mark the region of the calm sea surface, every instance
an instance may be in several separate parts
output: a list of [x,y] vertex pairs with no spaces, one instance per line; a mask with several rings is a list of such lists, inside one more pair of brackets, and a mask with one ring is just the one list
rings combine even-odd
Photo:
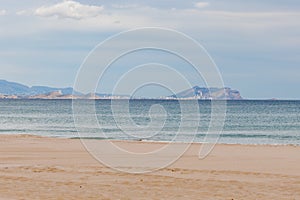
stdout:
[[[130,117],[129,119],[127,113],[123,113],[127,101],[119,100],[116,104],[116,109],[112,111],[110,100],[83,100],[80,109],[82,109],[81,116],[80,129],[85,137],[99,139],[147,140],[162,141],[173,141],[184,142],[188,141],[203,142],[210,122],[211,101],[198,101],[200,110],[192,110],[185,118],[189,123],[182,124],[182,111],[178,101],[155,100],[131,100],[129,103],[129,111]],[[222,133],[218,141],[219,143],[240,144],[289,144],[300,145],[300,101],[273,101],[245,100],[243,101],[228,101],[225,122]],[[79,136],[74,123],[71,100],[0,100],[0,134],[33,134],[45,136],[75,138]],[[89,120],[89,112],[84,112],[95,104],[98,125]],[[195,131],[195,122],[197,122],[196,114],[200,114],[200,122]],[[159,105],[164,108],[164,112],[160,109],[149,109],[154,105]],[[173,138],[177,134],[176,140]],[[189,104],[188,100],[185,104]],[[177,130],[181,130],[180,134]],[[212,132],[212,136],[216,133]]]

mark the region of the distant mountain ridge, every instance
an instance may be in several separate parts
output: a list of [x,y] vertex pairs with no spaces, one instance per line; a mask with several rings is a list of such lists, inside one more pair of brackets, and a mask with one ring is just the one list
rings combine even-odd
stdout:
[[227,87],[223,88],[208,88],[196,86],[195,86],[191,88],[183,91],[174,95],[170,96],[171,98],[190,99],[188,98],[199,99],[216,99],[225,100],[223,99],[230,100],[238,100],[243,99],[239,91],[237,90],[231,90],[233,89]]
[[[108,94],[92,93],[84,94],[74,91],[74,89],[70,87],[62,88],[56,88],[44,86],[37,86],[29,87],[25,85],[19,83],[11,82],[4,80],[0,80],[0,99],[63,99],[128,99],[131,97],[127,95],[116,95]],[[208,88],[195,86],[191,88],[183,91],[171,96],[156,98],[159,99],[207,99],[234,100],[238,100],[242,99],[240,92],[227,87],[223,88]]]
[[69,95],[73,94],[73,88],[69,87],[65,88],[55,88],[44,86],[37,86],[29,87],[25,85],[19,83],[11,82],[4,80],[0,80],[0,94],[5,95],[9,95],[26,96],[30,96],[34,95],[45,94],[57,91],[61,91],[62,95]]

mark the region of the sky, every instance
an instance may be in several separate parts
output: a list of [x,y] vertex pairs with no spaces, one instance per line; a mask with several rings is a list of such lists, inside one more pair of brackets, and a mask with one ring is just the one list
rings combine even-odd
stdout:
[[[225,86],[239,90],[244,98],[259,99],[271,98],[290,99],[300,99],[299,87],[300,79],[300,0],[254,0],[250,1],[238,0],[207,0],[201,1],[151,0],[116,0],[106,1],[96,0],[74,1],[52,0],[26,0],[20,1],[14,0],[6,1],[0,0],[0,79],[18,82],[31,86],[36,85],[44,85],[56,87],[62,87],[73,86],[78,71],[82,63],[92,49],[101,42],[110,37],[123,31],[145,27],[158,27],[176,30],[190,36],[204,47],[216,64],[221,74]],[[184,64],[169,56],[164,56],[165,60],[170,59],[168,63],[172,65]],[[181,67],[182,73],[192,73],[190,67]],[[203,85],[200,81],[191,84]],[[158,57],[161,55],[157,52],[153,57]],[[117,67],[112,74],[118,74]],[[130,59],[127,59],[126,64],[130,64]],[[109,87],[104,86],[104,93]]]

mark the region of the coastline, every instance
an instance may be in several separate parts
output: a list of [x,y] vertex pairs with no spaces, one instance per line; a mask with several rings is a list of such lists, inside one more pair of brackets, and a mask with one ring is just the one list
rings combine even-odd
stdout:
[[[157,143],[166,144],[170,143],[179,144],[188,144],[201,145],[204,143],[195,141],[191,142],[180,141],[176,141],[156,140],[124,140],[108,138],[87,137],[82,138],[78,137],[53,137],[56,138],[68,139],[77,140],[82,140],[80,139],[87,140],[95,140],[106,141],[117,142],[136,143],[148,143],[153,144]],[[300,144],[288,144],[290,143],[285,144],[273,143],[275,144],[263,143],[259,143],[255,144],[251,143],[227,143],[217,142],[216,145],[228,145],[247,146],[271,146],[269,147],[276,146],[291,146],[300,147]],[[40,136],[43,137],[44,137],[44,136]],[[47,136],[45,136],[46,137],[47,139]]]
[[[5,183],[0,189],[0,199],[64,199],[68,198],[73,199],[177,199],[294,199],[300,198],[300,146],[282,145],[250,145],[228,144],[217,144],[209,156],[202,160],[197,157],[201,144],[193,143],[180,159],[166,168],[146,174],[131,174],[119,172],[105,166],[94,159],[85,149],[80,140],[76,139],[53,138],[31,135],[0,135],[0,182]],[[150,141],[112,141],[120,146],[131,150],[154,149],[164,144],[158,142]],[[104,141],[98,140],[99,144]]]

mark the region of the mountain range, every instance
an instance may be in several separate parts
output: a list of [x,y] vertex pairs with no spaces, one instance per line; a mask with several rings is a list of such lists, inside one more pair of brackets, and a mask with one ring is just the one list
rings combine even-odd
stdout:
[[34,95],[50,93],[56,91],[62,91],[60,92],[64,95],[69,95],[73,93],[73,88],[69,87],[65,88],[55,88],[44,86],[37,86],[29,87],[25,85],[19,83],[11,82],[4,80],[0,80],[0,94],[7,95],[26,96],[30,96]]
[[232,100],[238,100],[242,99],[242,98],[239,91],[235,90],[231,90],[233,89],[227,87],[223,88],[208,88],[196,86],[195,86],[191,88],[183,91],[174,95],[170,96],[172,98],[180,98],[180,99],[184,98],[188,98],[207,99],[218,99],[223,100],[221,99]]
[[[58,88],[43,86],[34,86],[30,87],[19,83],[6,81],[7,80],[0,80],[0,99],[127,99],[131,96],[123,95],[117,95],[105,94],[93,93],[83,94],[76,91],[70,87],[62,88]],[[242,99],[240,92],[227,87],[223,88],[208,88],[196,86],[191,88],[183,91],[171,96],[163,97],[158,98],[161,99],[207,99],[234,100],[238,100]]]

